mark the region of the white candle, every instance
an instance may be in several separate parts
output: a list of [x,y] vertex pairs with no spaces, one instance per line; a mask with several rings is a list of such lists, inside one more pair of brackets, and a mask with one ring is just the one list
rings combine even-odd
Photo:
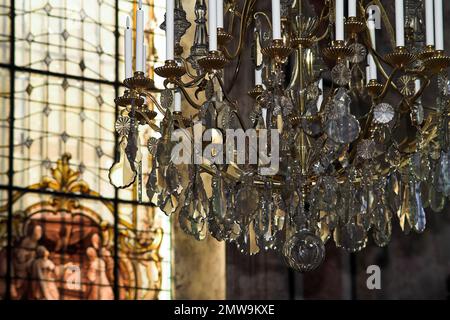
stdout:
[[425,4],[426,24],[426,45],[429,46],[434,46],[434,15],[433,0],[425,0]]
[[267,109],[263,107],[261,110],[262,112],[263,122],[264,120],[264,125],[266,128],[267,120]]
[[208,13],[209,31],[208,29],[209,35],[209,50],[212,51],[216,51],[217,49],[217,11],[216,7],[217,3],[217,0],[209,0],[208,5]]
[[[375,32],[376,28],[375,21],[373,16],[370,16],[367,23],[368,28],[370,36],[371,44],[372,48],[376,51],[376,36]],[[377,70],[374,58],[373,58],[372,54],[368,54],[367,58],[369,70],[368,79],[368,81],[373,80],[377,80]]]
[[320,112],[323,101],[323,78],[321,78],[318,82],[318,86],[320,90],[320,93],[317,102],[317,110]]
[[351,17],[356,17],[357,15],[357,1],[355,0],[349,0],[348,3],[348,16]]
[[144,75],[148,74],[147,73],[146,64],[147,51],[147,47],[145,44],[143,47],[143,58],[142,62]]
[[375,50],[376,50],[376,26],[375,21],[371,15],[368,20],[367,25],[369,31],[371,43],[372,48]]
[[[369,84],[370,80],[370,66],[368,65],[366,67],[366,85]],[[368,58],[368,63],[369,65],[369,56]]]
[[435,46],[436,50],[444,50],[444,37],[443,8],[443,4],[442,0],[436,0],[434,1],[435,23]]
[[166,0],[166,60],[173,60],[174,58],[174,0]]
[[130,17],[127,17],[126,22],[126,27],[124,37],[124,42],[125,56],[124,54],[125,62],[125,78],[131,78],[132,76],[132,31],[130,27]]
[[257,67],[255,70],[255,85],[262,85],[262,68],[258,69]]
[[176,112],[181,112],[181,94],[178,89],[177,91],[176,89],[174,96],[174,107],[173,111]]
[[139,0],[139,7],[136,14],[136,71],[139,72],[143,72],[143,54],[144,34],[143,30],[144,24],[144,13],[142,9],[142,0]]
[[368,61],[368,69],[369,67],[368,74],[368,81],[373,80],[377,80],[378,78],[376,64],[372,54],[369,53],[367,57]]
[[395,6],[396,26],[396,46],[399,47],[404,47],[405,45],[404,30],[404,1],[402,0],[395,0]]
[[416,79],[415,82],[415,91],[416,93],[419,92],[419,91],[421,87],[421,81],[420,79]]
[[217,28],[223,28],[224,26],[224,21],[223,23],[224,16],[223,9],[224,7],[223,0],[217,0]]
[[272,22],[273,34],[272,39],[274,40],[278,39],[282,39],[281,34],[281,23],[280,0],[272,0]]
[[335,0],[335,32],[336,32],[335,36],[335,40],[338,41],[344,40],[344,4],[343,0]]

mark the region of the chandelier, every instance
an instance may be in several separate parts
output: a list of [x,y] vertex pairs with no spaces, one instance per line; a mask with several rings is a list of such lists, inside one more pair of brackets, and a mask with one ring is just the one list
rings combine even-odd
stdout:
[[[393,11],[378,0],[369,1],[343,0],[275,0],[263,2],[254,0],[208,0],[197,0],[194,7],[195,21],[188,22],[181,0],[167,0],[165,20],[161,27],[166,33],[166,62],[154,72],[166,80],[160,90],[145,73],[145,49],[143,38],[143,11],[140,3],[136,16],[135,70],[133,74],[132,36],[129,19],[125,31],[125,93],[114,101],[121,109],[115,126],[120,142],[118,161],[110,168],[110,182],[119,189],[136,185],[139,199],[145,191],[150,202],[168,215],[175,215],[182,229],[200,241],[210,233],[214,238],[235,244],[242,253],[251,255],[268,250],[279,251],[290,268],[303,272],[318,268],[325,256],[325,243],[329,241],[349,252],[357,252],[363,249],[371,238],[377,246],[386,246],[390,240],[393,222],[397,221],[404,232],[423,232],[426,226],[425,207],[441,213],[450,194],[450,82],[446,72],[450,59],[444,52],[444,40],[442,0],[395,0],[395,27],[390,23],[387,12]],[[252,51],[255,83],[247,88],[253,103],[242,106],[230,93],[231,87],[247,85],[240,78],[241,57],[245,49]],[[139,129],[147,125],[155,134],[145,145],[151,155],[149,165],[144,165]],[[391,37],[382,44],[393,46],[385,56],[377,51],[377,34],[380,28]],[[196,26],[194,40],[188,51],[179,42],[192,24]],[[435,104],[423,103],[424,95],[431,90]],[[266,156],[250,161],[251,152]],[[224,70],[231,75],[232,81],[225,81]],[[244,133],[244,142],[232,144]],[[164,118],[156,122],[157,109]],[[231,159],[221,156],[226,149]]]

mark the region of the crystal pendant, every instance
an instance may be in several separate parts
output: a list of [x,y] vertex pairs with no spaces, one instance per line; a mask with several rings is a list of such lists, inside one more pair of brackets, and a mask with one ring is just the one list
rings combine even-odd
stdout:
[[156,161],[154,157],[152,164],[152,169],[149,175],[146,186],[146,192],[150,202],[154,203],[156,202],[154,198],[156,194],[159,194],[160,190],[157,183],[157,170]]
[[251,221],[253,221],[259,207],[259,193],[257,189],[253,187],[253,180],[249,180],[243,183],[242,187],[237,191],[235,199],[235,217],[242,227],[248,226]]
[[170,165],[166,167],[161,168],[163,171],[162,178],[163,182],[163,186],[162,190],[159,195],[158,205],[163,212],[167,215],[169,215],[175,211],[177,207],[178,203],[178,191],[180,188],[180,182],[181,180],[179,176],[178,171],[173,163],[170,163]]
[[393,108],[390,104],[386,103],[380,103],[374,107],[373,114],[375,124],[376,123],[382,124],[386,124],[390,122],[394,118],[395,112]]
[[422,202],[420,185],[422,184],[417,181],[411,181],[409,185],[410,191],[409,195],[410,197],[410,206],[409,204],[410,212],[410,224],[414,229],[415,231],[420,233],[424,231],[426,226],[426,218],[425,213]]
[[431,186],[429,190],[428,196],[429,198],[429,205],[431,209],[435,212],[440,212],[444,209],[445,205],[445,198],[443,194],[441,192],[437,191],[435,187]]
[[236,245],[238,249],[242,254],[251,255],[257,254],[260,250],[258,245],[258,241],[257,236],[254,229],[254,223],[252,220],[247,227],[243,229],[241,229],[241,233],[235,241]]
[[[261,249],[267,250],[272,249],[276,250],[278,247],[279,238],[284,221],[277,221],[278,216],[277,215],[278,209],[275,204],[272,195],[272,190],[269,184],[267,184],[265,190],[261,196],[260,203],[260,208],[255,218],[255,231],[258,237],[258,243]],[[279,222],[282,222],[281,226]]]
[[295,270],[301,272],[308,272],[317,268],[322,262],[325,256],[325,246],[318,236],[306,229],[304,229],[299,231],[288,239],[283,246],[283,253],[286,263]]
[[210,199],[210,213],[208,219],[209,228],[211,235],[220,241],[229,239],[231,233],[233,228],[233,222],[230,216],[227,203],[229,199],[227,195],[225,183],[220,175],[217,174],[212,177],[212,195]]
[[133,169],[126,154],[125,147],[126,149],[126,138],[121,140],[120,146],[120,152],[119,161],[112,166],[109,171],[109,177],[110,181],[115,187],[120,188],[125,188],[133,184],[136,178],[137,174]]
[[188,185],[183,206],[180,211],[179,218],[179,224],[183,231],[193,236],[198,240],[202,240],[206,237],[207,231],[207,219],[209,211],[209,202],[206,193],[204,189],[203,182],[198,172],[195,172],[191,178],[192,182]]
[[326,128],[326,131],[329,138],[338,143],[345,144],[351,143],[358,138],[360,130],[360,126],[358,121],[352,114],[348,114],[338,118],[328,121]]
[[334,67],[333,68],[331,73],[334,84],[335,83],[340,86],[345,86],[350,82],[351,78],[351,72],[349,68],[344,64],[343,63],[339,63]]
[[317,189],[317,193],[318,207],[320,210],[329,211],[333,210],[335,208],[337,201],[337,196],[338,186],[337,182],[335,178],[330,176],[324,176],[320,177],[316,188]]
[[428,156],[424,154],[421,152],[415,152],[411,157],[411,167],[412,171],[417,179],[422,181],[426,179],[429,175],[430,170]]
[[435,188],[436,186],[437,191],[442,192],[445,196],[449,197],[450,195],[450,151],[446,152],[441,152],[441,156],[437,165],[436,166],[436,183]]
[[373,220],[374,227],[372,235],[375,243],[380,247],[384,247],[389,243],[392,233],[391,214],[387,208],[383,204],[379,204],[375,209],[373,213],[374,221]]
[[363,226],[355,223],[349,223],[347,224],[341,225],[336,228],[334,232],[334,239],[337,246],[342,248],[349,252],[357,252],[361,250],[366,246],[367,240],[366,232]]

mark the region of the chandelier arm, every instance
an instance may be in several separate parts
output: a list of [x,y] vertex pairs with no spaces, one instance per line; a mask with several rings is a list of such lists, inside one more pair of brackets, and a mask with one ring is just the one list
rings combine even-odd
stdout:
[[394,68],[392,71],[383,87],[383,89],[379,96],[376,97],[377,100],[381,100],[384,99],[392,82],[394,77],[399,70],[398,68]]
[[228,94],[224,90],[224,84],[221,78],[221,77],[216,74],[215,77],[217,79],[222,91],[224,97],[232,106],[234,110],[236,116],[242,128],[246,128],[242,119],[237,109],[235,101],[232,101]]
[[237,80],[240,69],[241,63],[241,54],[240,53],[237,59],[237,64],[234,70],[232,81],[230,83],[226,91],[227,94],[229,94],[234,87],[235,83],[237,83]]
[[426,81],[422,81],[422,84],[419,90],[411,97],[410,101],[411,105],[415,103],[419,97],[421,97],[425,89],[430,85],[431,81],[428,77],[424,76],[424,80]]
[[175,85],[180,86],[186,88],[191,88],[196,86],[206,77],[207,73],[203,73],[203,74],[197,76],[191,80],[185,83],[184,83],[180,80],[176,79],[170,82],[177,84]]
[[144,118],[145,122],[155,131],[159,133],[161,132],[160,128],[153,123],[152,124],[152,120],[144,113],[139,110],[135,109],[137,110],[134,111]]
[[199,76],[198,75],[193,73],[192,70],[189,69],[192,68],[188,65],[190,65],[185,58],[180,56],[179,59],[181,60],[186,71],[186,73],[191,79],[195,79]]
[[229,60],[234,60],[240,53],[242,51],[246,33],[246,28],[250,25],[252,21],[251,17],[253,15],[249,15],[255,3],[255,0],[245,0],[241,22],[240,20],[239,37],[238,46],[233,54],[230,53],[226,47],[222,47],[222,51],[225,57]]
[[163,114],[165,113],[165,111],[160,104],[152,94],[148,93],[144,93],[145,97],[148,97],[156,106],[159,111]]
[[319,42],[326,38],[329,34],[330,30],[328,27],[323,34],[319,37],[313,39],[315,40],[312,41],[316,42]]
[[173,82],[182,92],[184,96],[190,105],[195,109],[199,110],[202,107],[193,101],[193,100],[187,92],[185,87],[182,82],[176,79]]
[[258,15],[262,15],[266,20],[268,24],[270,29],[272,29],[272,25],[271,20],[266,13],[261,11],[258,11],[254,13],[253,18],[255,20],[256,20]]

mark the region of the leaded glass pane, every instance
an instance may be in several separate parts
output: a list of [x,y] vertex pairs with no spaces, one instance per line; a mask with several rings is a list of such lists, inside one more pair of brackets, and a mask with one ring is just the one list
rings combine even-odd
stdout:
[[10,26],[11,20],[9,19],[10,9],[10,1],[6,0],[0,0],[0,63],[8,63],[10,59],[10,34],[11,30]]
[[114,190],[108,180],[108,171],[113,161],[115,139],[113,129],[115,119],[114,90],[113,86],[90,82],[80,81],[64,78],[44,76],[38,74],[18,73],[15,82],[15,122],[14,139],[15,143],[14,158],[15,175],[14,180],[15,185],[24,187],[38,181],[44,173],[63,153],[68,152],[72,155],[71,163],[78,165],[83,178],[91,187],[105,197],[114,197]]
[[[133,1],[120,0],[118,8],[115,0],[92,1],[88,0],[65,1],[57,0],[15,1],[15,35],[12,43],[10,36],[9,2],[0,0],[0,62],[6,65],[0,69],[1,82],[0,87],[0,256],[6,264],[7,228],[8,216],[13,220],[12,246],[13,252],[10,298],[47,299],[112,299],[114,285],[118,288],[116,299],[167,299],[171,297],[170,220],[158,210],[144,204],[148,202],[144,195],[143,204],[138,203],[137,183],[133,190],[116,193],[108,178],[108,171],[115,157],[116,143],[114,128],[117,110],[113,99],[125,89],[119,85],[123,75],[123,26],[127,15],[132,16],[137,4]],[[165,54],[159,51],[163,46],[154,47],[157,33],[163,41],[163,34],[159,27],[164,15],[163,7],[154,7],[152,0],[144,1],[144,10],[147,17],[146,36],[150,75],[154,65]],[[6,270],[0,262],[0,299],[6,296]],[[119,255],[118,278],[114,278],[113,256]],[[14,116],[13,144],[10,148],[10,116]],[[142,127],[141,142],[143,146],[151,132]],[[8,180],[9,160],[13,160],[13,181]],[[14,44],[15,60],[10,66],[9,49]],[[12,193],[12,211],[7,204],[8,188]],[[49,266],[51,270],[44,278],[38,270]],[[115,231],[118,235],[119,251],[114,253]],[[144,165],[149,165],[148,149],[144,148]],[[14,103],[14,115],[10,114],[11,99]],[[14,91],[10,86],[11,74],[14,79]],[[23,269],[24,262],[31,268]],[[116,41],[115,30],[119,31]]]
[[86,77],[96,79],[115,80],[115,15],[114,0],[95,1],[89,0],[74,0],[70,1],[48,0],[34,0],[32,1],[16,1],[16,11],[15,24],[16,28],[15,43],[16,48],[15,63],[19,66]]
[[4,81],[0,81],[0,184],[5,185],[8,183],[8,175],[9,161],[8,157],[9,153],[9,127],[10,93],[9,95],[10,87],[10,75],[9,70],[0,68],[0,78]]

